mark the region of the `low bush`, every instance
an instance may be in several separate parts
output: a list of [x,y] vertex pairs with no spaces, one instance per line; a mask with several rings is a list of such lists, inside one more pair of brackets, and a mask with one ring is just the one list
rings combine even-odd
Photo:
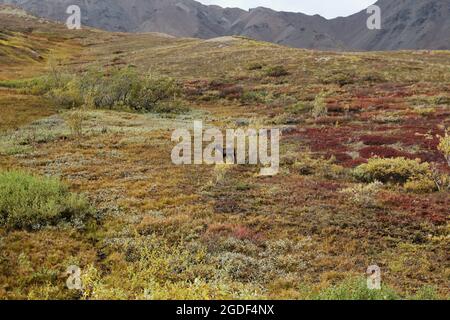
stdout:
[[84,197],[71,193],[65,185],[57,179],[41,177],[19,171],[5,171],[0,173],[0,225],[10,229],[17,229],[36,230],[45,226],[56,225],[63,222],[70,223],[77,226],[82,226],[83,223],[93,216],[93,210]]
[[379,181],[385,183],[391,183],[408,186],[411,190],[416,188],[412,185],[414,184],[418,190],[427,190],[425,186],[430,187],[434,185],[433,189],[437,187],[432,182],[432,171],[430,166],[427,162],[421,164],[420,160],[412,160],[401,157],[399,158],[380,158],[376,157],[369,159],[368,164],[362,164],[354,170],[354,174],[357,179],[364,182],[370,182]]
[[376,198],[383,185],[383,184],[377,181],[366,185],[360,184],[349,188],[343,189],[340,193],[344,195],[347,200],[353,204],[367,208],[377,207],[377,202]]
[[333,179],[337,179],[344,176],[346,174],[345,170],[342,166],[335,164],[335,158],[326,159],[320,158],[313,158],[311,154],[307,153],[296,159],[293,165],[293,169],[300,174],[305,176],[314,175],[326,178]]
[[268,95],[267,92],[263,91],[245,91],[240,98],[241,103],[245,105],[250,104],[261,104],[265,103]]
[[[119,252],[124,255],[125,260],[104,274],[92,266],[82,275],[83,285],[83,298],[88,299],[207,299],[251,299],[261,295],[257,287],[251,284],[243,284],[232,281],[225,270],[225,266],[220,267],[212,261],[210,256],[202,245],[167,242],[163,237],[150,235],[148,236],[139,236],[115,243],[113,247],[114,252]],[[243,268],[247,267],[247,261],[232,263],[224,259],[230,267],[230,271],[235,271],[237,276],[245,275]],[[117,287],[117,283],[127,278],[125,286]]]
[[378,73],[368,73],[370,74],[366,74],[361,77],[361,80],[366,82],[379,83],[385,82],[387,81],[383,75]]
[[83,123],[85,120],[85,116],[82,110],[76,110],[67,113],[66,116],[65,120],[70,129],[71,133],[73,136],[78,138],[82,136],[83,134]]
[[250,63],[247,67],[248,70],[252,71],[256,70],[260,70],[264,67],[263,66],[261,63],[257,62],[252,62],[254,63]]
[[427,193],[433,191],[437,188],[436,182],[429,177],[425,176],[416,179],[412,179],[405,183],[404,187],[407,191],[417,193]]
[[232,86],[227,86],[219,89],[219,97],[222,98],[226,98],[232,100],[236,99],[240,99],[244,93],[244,90],[242,86],[238,85],[230,85]]
[[282,95],[271,96],[267,98],[267,103],[269,107],[274,108],[284,108],[292,105],[296,103],[297,102],[296,98],[293,97],[285,94],[280,94]]
[[320,79],[323,84],[335,84],[341,86],[341,87],[346,85],[353,84],[356,82],[356,76],[353,72],[349,71],[348,72],[342,71],[333,71],[329,73],[328,73],[322,77]]
[[80,75],[56,74],[52,73],[46,76],[23,82],[19,85],[30,93],[35,94],[45,94],[53,101],[56,106],[67,108],[77,108],[84,106],[92,108],[105,109],[128,110],[142,112],[179,112],[180,108],[169,109],[167,102],[174,102],[181,92],[180,87],[176,81],[169,77],[153,75],[141,75],[133,68],[112,69],[106,73],[96,70],[90,70]]
[[313,107],[311,103],[307,102],[298,102],[294,104],[286,107],[286,112],[296,115],[303,114],[307,113],[312,111]]
[[278,65],[279,66],[274,66],[270,67],[265,70],[265,75],[271,77],[280,77],[289,75],[289,73],[284,66]]
[[148,112],[155,111],[162,102],[172,101],[179,93],[179,89],[177,84],[174,79],[167,77],[162,77],[151,75],[141,76],[132,68],[114,70],[109,75],[105,75],[100,72],[94,70],[84,74],[81,78],[73,80],[76,82],[75,87],[79,88],[81,94],[85,103],[95,108],[122,109],[130,109],[136,111],[141,111]]

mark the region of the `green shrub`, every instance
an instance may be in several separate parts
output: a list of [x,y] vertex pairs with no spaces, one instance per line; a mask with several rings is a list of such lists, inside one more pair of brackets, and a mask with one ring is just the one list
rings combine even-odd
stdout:
[[39,229],[44,226],[55,225],[62,222],[72,223],[78,225],[86,221],[93,214],[93,210],[84,197],[71,193],[66,186],[57,179],[41,177],[18,171],[5,171],[0,173],[0,226],[4,226],[10,229]]
[[7,88],[11,88],[16,89],[23,88],[24,86],[24,80],[1,80],[0,83],[0,87]]
[[370,159],[367,164],[362,164],[354,170],[355,177],[361,181],[370,182],[379,181],[385,183],[393,183],[403,185],[408,182],[428,178],[432,175],[431,169],[429,163],[421,163],[420,160],[413,160],[402,158],[404,157],[388,159],[375,157]]
[[21,92],[28,94],[37,95],[41,95],[47,93],[54,89],[61,88],[73,77],[69,75],[65,74],[57,78],[51,75],[45,75],[34,78],[28,79],[14,80],[10,80],[0,81],[0,87],[12,88],[17,89]]
[[432,99],[432,101],[434,105],[450,105],[450,96],[446,96],[440,95],[442,96],[437,96]]
[[411,179],[404,184],[404,187],[406,191],[417,193],[428,193],[436,190],[437,188],[436,182],[434,180],[427,176],[423,176],[413,179]]
[[56,106],[64,108],[77,108],[82,106],[85,102],[84,98],[77,83],[77,79],[72,79],[63,87],[50,88],[47,95],[52,101]]
[[363,75],[361,78],[361,80],[367,82],[380,83],[385,82],[387,81],[383,75],[378,73],[368,73],[370,74]]
[[354,84],[356,80],[356,76],[354,72],[350,71],[332,71],[321,78],[321,82],[324,84],[335,84],[341,86],[349,85],[350,84]]
[[[160,103],[169,101],[173,101],[180,92],[180,90],[175,80],[171,78],[151,75],[141,76],[132,68],[113,70],[108,76],[96,70],[92,70],[84,74],[79,78],[74,80],[75,82],[74,87],[78,89],[85,105],[96,108],[119,109],[130,109],[135,111],[152,112],[157,110]],[[69,83],[68,87],[72,86]]]
[[272,94],[267,100],[268,106],[272,107],[273,108],[278,108],[282,107],[284,108],[294,104],[298,101],[293,97],[285,94],[281,94],[281,95],[272,96]]
[[289,73],[284,66],[279,65],[277,66],[273,66],[266,69],[265,72],[266,76],[273,77],[280,77],[284,76],[289,75]]
[[171,113],[178,114],[186,112],[189,110],[187,106],[186,108],[185,102],[180,99],[172,99],[174,100],[165,101],[158,103],[152,111],[158,113]]
[[254,63],[250,63],[247,67],[248,70],[252,71],[256,70],[260,70],[264,67],[263,66],[261,63],[257,62],[252,62]]
[[267,96],[267,92],[263,91],[245,91],[240,98],[241,103],[244,104],[253,104],[253,103],[257,104],[261,104],[266,102]]
[[386,287],[382,287],[381,290],[374,290],[368,289],[366,279],[362,278],[350,278],[338,284],[326,288],[316,293],[306,293],[307,299],[318,300],[397,300],[401,298],[393,289]]
[[179,94],[179,89],[175,80],[168,77],[162,77],[151,75],[145,77],[142,81],[135,79],[140,82],[135,84],[131,90],[130,94],[127,98],[130,106],[136,110],[147,111],[151,111],[158,107],[161,102],[173,101],[175,97]]
[[101,109],[129,110],[143,112],[179,112],[182,108],[177,105],[175,109],[171,109],[166,102],[174,102],[181,91],[177,82],[170,77],[150,75],[141,76],[134,68],[112,69],[106,73],[96,70],[90,70],[80,75],[71,75],[53,72],[48,75],[33,79],[12,83],[5,83],[5,85],[17,87],[31,94],[47,95],[56,106],[66,108],[78,108],[82,106]]
[[310,103],[306,102],[298,102],[294,104],[286,107],[286,111],[291,114],[295,114],[295,115],[307,113],[312,111],[313,106]]
[[412,298],[412,299],[417,300],[439,300],[443,298],[439,295],[439,294],[436,287],[427,285],[420,288]]

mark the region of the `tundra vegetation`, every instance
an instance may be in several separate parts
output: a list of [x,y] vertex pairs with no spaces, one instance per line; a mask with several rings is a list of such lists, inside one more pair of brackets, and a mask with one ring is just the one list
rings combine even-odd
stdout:
[[[293,49],[243,38],[219,42],[166,37],[155,34],[110,33],[88,29],[68,31],[62,25],[0,12],[0,299],[210,299],[214,298],[339,299],[448,299],[450,270],[448,263],[450,190],[449,137],[445,130],[450,126],[450,53],[445,51],[414,51],[363,53],[338,53]],[[173,130],[189,126],[195,119],[222,128],[281,128],[280,173],[272,177],[260,177],[256,166],[174,166],[170,160]],[[369,265],[377,264],[382,270],[382,291],[367,290],[365,273]],[[78,265],[82,271],[83,290],[68,290],[66,270],[69,265]]]

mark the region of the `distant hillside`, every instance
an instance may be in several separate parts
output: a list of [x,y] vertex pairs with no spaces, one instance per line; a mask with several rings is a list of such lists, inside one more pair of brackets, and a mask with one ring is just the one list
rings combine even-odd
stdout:
[[311,16],[300,13],[279,12],[261,7],[247,11],[235,8],[222,8],[218,6],[207,6],[192,0],[98,0],[94,1],[78,0],[0,0],[0,2],[19,6],[39,16],[64,21],[68,15],[64,12],[69,5],[76,4],[81,7],[83,24],[112,31],[137,32],[158,32],[184,37],[212,38],[227,35],[242,35],[257,39],[295,47],[331,50],[387,50],[410,49],[450,49],[450,0],[381,0],[376,3],[382,10],[382,30],[367,30],[366,21],[369,16],[365,10],[348,17],[329,20],[317,15]]

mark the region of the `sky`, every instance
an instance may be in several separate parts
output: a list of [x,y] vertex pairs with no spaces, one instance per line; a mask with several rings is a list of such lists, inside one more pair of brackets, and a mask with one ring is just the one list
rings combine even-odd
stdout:
[[278,11],[285,11],[300,12],[311,15],[319,14],[329,19],[341,16],[347,16],[365,9],[376,2],[376,0],[197,0],[200,2],[206,4],[215,4],[224,7],[239,7],[245,9],[254,8],[260,6],[271,8]]

